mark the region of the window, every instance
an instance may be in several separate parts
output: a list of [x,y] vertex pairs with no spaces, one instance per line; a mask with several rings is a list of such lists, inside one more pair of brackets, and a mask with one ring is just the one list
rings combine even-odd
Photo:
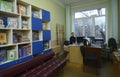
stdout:
[[105,10],[107,9],[103,8],[98,8],[100,9],[96,9],[84,11],[75,12],[74,15],[73,21],[72,30],[75,34],[76,38],[78,36],[94,36],[96,38],[104,38],[105,40],[106,30],[106,14]]

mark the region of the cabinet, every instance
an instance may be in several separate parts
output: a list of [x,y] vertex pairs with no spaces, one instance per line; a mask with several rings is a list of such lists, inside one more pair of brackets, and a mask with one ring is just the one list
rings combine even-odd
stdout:
[[22,0],[2,0],[4,1],[0,1],[0,69],[6,68],[15,64],[25,61],[34,57],[34,55],[38,54],[43,53],[49,52],[51,49],[50,43],[51,37],[51,33],[49,25],[50,19],[50,12],[43,9],[30,4],[26,3]]

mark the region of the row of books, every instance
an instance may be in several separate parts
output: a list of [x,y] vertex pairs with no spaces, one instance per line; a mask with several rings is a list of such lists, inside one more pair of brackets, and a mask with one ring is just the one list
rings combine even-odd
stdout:
[[16,57],[16,53],[15,49],[0,49],[0,64],[6,62],[4,61],[9,61],[14,60],[18,57]]
[[17,43],[24,42],[29,42],[30,40],[27,36],[23,36],[16,33],[13,33],[13,43]]
[[27,19],[22,19],[22,29],[29,29],[29,25]]
[[36,18],[40,18],[40,12],[36,11],[33,11],[32,14],[32,16]]
[[43,48],[44,50],[49,48],[49,41],[43,41]]
[[26,45],[24,46],[19,46],[18,50],[19,58],[24,57],[31,54],[31,45]]
[[0,10],[4,11],[13,12],[13,7],[12,2],[9,2],[4,0],[0,0]]
[[6,17],[0,17],[0,28],[18,28],[18,18],[12,17],[8,17],[4,16]]
[[33,31],[32,34],[32,39],[33,41],[38,40],[39,40],[39,32],[35,31]]
[[18,13],[22,15],[27,15],[27,8],[24,6],[20,4],[17,5]]

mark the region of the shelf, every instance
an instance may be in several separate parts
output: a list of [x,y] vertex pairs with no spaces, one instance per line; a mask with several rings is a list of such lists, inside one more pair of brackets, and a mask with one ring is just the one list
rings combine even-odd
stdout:
[[49,48],[47,49],[42,50],[45,51],[50,49],[52,48]]
[[7,47],[12,46],[16,46],[16,44],[8,44],[6,45],[0,45],[0,47]]
[[[51,37],[51,33],[49,25],[50,17],[50,12],[46,10],[43,10],[43,9],[27,3],[22,0],[2,0],[3,2],[1,6],[3,6],[3,8],[0,8],[1,9],[0,12],[0,37],[1,35],[0,42],[0,69],[3,69],[11,66],[16,64],[27,60],[32,58],[33,55],[35,55],[39,54],[43,52],[48,52],[51,48],[50,43]],[[41,23],[45,23],[45,27],[43,30],[43,24]],[[9,4],[13,7],[9,7],[10,6],[5,4],[7,3]],[[12,57],[11,56],[11,55],[16,55]],[[6,7],[2,5],[6,5],[7,7]]]
[[26,31],[32,30],[30,29],[12,29],[15,30]]
[[20,43],[16,43],[19,45],[26,44],[30,44],[32,42],[24,42]]
[[32,42],[38,42],[42,40],[36,40]]
[[27,3],[22,0],[18,0],[17,3],[25,6],[31,5]]
[[6,62],[1,62],[0,65],[10,62],[12,61],[4,61]]
[[26,15],[21,15],[21,17],[26,18],[30,18],[30,16]]
[[9,12],[0,10],[0,15],[4,16],[2,15],[6,16],[10,16],[14,17],[21,16],[18,14],[13,12]]
[[2,30],[12,30],[9,28],[0,28]]

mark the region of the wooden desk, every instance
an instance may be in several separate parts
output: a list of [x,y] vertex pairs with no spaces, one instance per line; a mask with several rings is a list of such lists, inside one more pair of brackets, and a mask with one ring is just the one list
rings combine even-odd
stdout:
[[83,64],[83,60],[80,50],[80,46],[72,45],[70,45],[69,48],[69,61],[73,63]]
[[118,56],[118,52],[113,52],[114,58],[115,61],[120,62],[120,56]]

